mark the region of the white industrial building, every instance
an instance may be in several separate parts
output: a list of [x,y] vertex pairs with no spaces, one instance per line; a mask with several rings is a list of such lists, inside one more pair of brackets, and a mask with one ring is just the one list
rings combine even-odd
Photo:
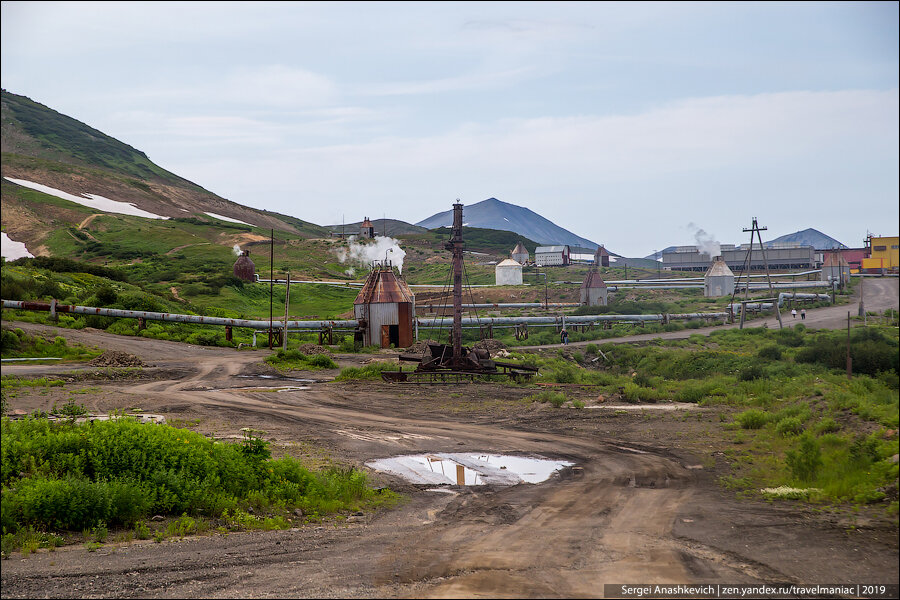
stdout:
[[495,277],[496,285],[523,285],[523,266],[515,260],[510,259],[506,259],[495,266]]
[[536,248],[535,255],[535,264],[538,266],[564,266],[569,264],[570,260],[570,249],[568,245],[559,245],[557,246],[544,246]]

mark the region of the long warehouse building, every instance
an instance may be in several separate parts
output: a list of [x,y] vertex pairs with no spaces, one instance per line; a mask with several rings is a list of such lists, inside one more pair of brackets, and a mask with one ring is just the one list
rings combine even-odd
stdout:
[[[818,267],[817,253],[812,245],[777,244],[765,248],[765,261],[760,248],[754,244],[749,270],[764,269],[767,261],[769,269],[812,269]],[[699,250],[697,246],[679,246],[670,251],[663,251],[662,262],[664,269],[676,271],[706,271],[715,257]],[[720,255],[731,270],[739,272],[745,270],[750,244],[739,246],[722,244]]]

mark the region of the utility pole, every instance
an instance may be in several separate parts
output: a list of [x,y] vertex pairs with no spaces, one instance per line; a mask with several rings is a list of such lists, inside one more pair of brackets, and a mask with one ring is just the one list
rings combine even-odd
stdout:
[[864,282],[865,278],[864,274],[860,273],[860,295],[858,312],[858,316],[865,317],[864,298],[863,299],[864,293]]
[[283,350],[287,352],[288,341],[287,343],[288,333],[289,303],[290,301],[290,284],[291,278],[289,270],[287,273],[286,284],[285,311],[282,346]]
[[[751,233],[750,245],[746,256],[744,265],[745,269],[741,273],[746,273],[745,278],[745,290],[744,297],[745,301],[749,298],[750,278],[750,274],[752,270],[752,256],[754,241],[754,235],[758,238],[766,273],[767,281],[770,293],[774,296],[775,294],[772,282],[764,245],[761,236],[761,231],[767,230],[767,227],[758,227],[757,217],[752,217],[752,226],[750,229],[744,228],[743,231]],[[779,328],[783,327],[780,314],[780,309],[776,301],[774,306],[779,324]],[[732,295],[732,306],[737,290],[737,285]],[[744,305],[742,305],[742,313],[744,309]]]
[[268,335],[268,344],[270,351],[273,347],[273,314],[274,304],[273,297],[274,275],[274,229],[271,229],[270,242],[270,321]]
[[850,350],[850,313],[848,310],[847,325],[847,336],[846,359],[846,367],[848,380],[852,378],[852,360]]

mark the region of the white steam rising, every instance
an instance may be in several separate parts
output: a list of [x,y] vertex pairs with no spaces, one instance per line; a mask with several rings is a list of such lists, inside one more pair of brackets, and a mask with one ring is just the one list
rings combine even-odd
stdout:
[[694,236],[698,249],[701,254],[706,254],[713,258],[717,256],[721,256],[721,244],[715,238],[693,223],[688,223],[688,229],[694,231]]
[[236,256],[240,256],[241,254],[241,250],[239,246],[240,245],[235,244],[233,247],[233,252]]
[[[400,246],[398,241],[389,237],[376,236],[370,243],[358,243],[356,236],[348,237],[349,247],[333,250],[342,264],[348,262],[368,269],[374,261],[389,261],[402,274],[403,264],[406,253]],[[347,270],[347,274],[352,276],[354,271],[352,267]]]

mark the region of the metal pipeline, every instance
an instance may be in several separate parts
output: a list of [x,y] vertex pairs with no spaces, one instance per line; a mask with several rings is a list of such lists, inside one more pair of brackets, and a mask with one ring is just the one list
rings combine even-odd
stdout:
[[[575,308],[582,305],[579,303],[549,303],[549,305],[542,303],[484,303],[480,304],[462,304],[462,309],[477,309],[520,308],[543,308],[547,305],[551,308]],[[452,309],[452,305],[416,304],[417,309],[429,310]]]
[[[499,317],[485,318],[465,317],[461,320],[463,325],[491,325],[498,326],[502,325],[533,324],[555,324],[562,325],[566,322],[576,324],[585,324],[605,322],[666,322],[674,320],[709,319],[727,319],[730,314],[726,312],[711,313],[657,314],[620,315],[596,315],[513,317]],[[444,327],[452,320],[443,318],[417,318],[418,326],[423,327]]]
[[[779,309],[783,306],[785,300],[812,300],[816,301],[821,300],[828,301],[832,298],[827,294],[814,294],[792,293],[780,293],[778,297],[777,305]],[[773,306],[772,302],[766,303],[751,303],[749,302],[745,305],[748,310],[771,310]],[[732,304],[728,306],[737,314],[740,309],[741,304]]]
[[[592,315],[476,318],[463,317],[463,325],[474,325],[561,324],[568,322],[575,324],[583,323],[616,322],[666,322],[672,320],[707,319],[719,319],[729,317],[727,312],[715,313],[653,314],[625,315],[608,314],[604,315]],[[235,319],[171,313],[164,313],[57,304],[55,308],[56,312],[77,314],[176,322],[268,330],[269,321],[261,320]],[[321,329],[327,327],[335,329],[350,329],[358,327],[359,320],[324,320],[320,321],[287,321],[287,329]],[[51,311],[51,304],[40,302],[3,300],[3,308],[36,311]],[[441,327],[452,320],[441,318],[428,318],[416,317],[416,324],[421,327]],[[273,322],[279,330],[284,328],[284,320]]]
[[[268,330],[271,323],[267,320],[236,319],[171,313],[166,313],[56,304],[55,308],[56,312],[78,314],[175,322],[234,327],[264,329]],[[321,321],[287,321],[287,329],[320,329],[325,327],[340,328],[354,328],[358,326],[358,320],[344,320],[338,321],[325,320]],[[51,303],[24,301],[3,300],[3,308],[38,311],[51,311]],[[279,330],[284,328],[284,320],[280,320],[273,323]]]

